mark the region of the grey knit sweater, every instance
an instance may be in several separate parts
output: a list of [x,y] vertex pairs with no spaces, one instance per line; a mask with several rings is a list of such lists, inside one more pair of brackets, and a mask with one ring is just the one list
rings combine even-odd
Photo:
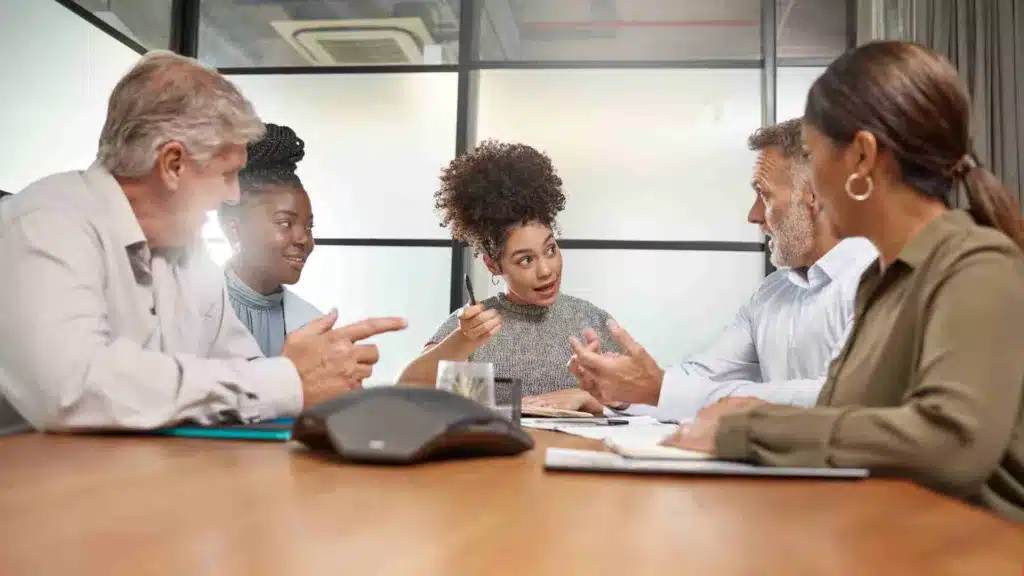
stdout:
[[[547,308],[512,303],[503,293],[480,302],[488,309],[498,309],[502,316],[502,326],[494,337],[470,356],[470,360],[477,362],[489,362],[493,364],[496,377],[521,379],[523,397],[576,387],[577,382],[567,368],[571,355],[570,336],[581,339],[585,327],[593,328],[600,337],[602,351],[619,352],[606,326],[610,314],[586,301],[561,293],[553,305]],[[437,344],[458,328],[458,310],[442,323],[428,344]],[[499,387],[497,398],[499,402],[504,401]]]

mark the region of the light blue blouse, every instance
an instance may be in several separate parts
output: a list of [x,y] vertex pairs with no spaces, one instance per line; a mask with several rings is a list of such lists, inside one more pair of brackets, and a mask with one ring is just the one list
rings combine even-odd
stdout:
[[264,355],[268,357],[281,355],[286,335],[303,326],[322,314],[318,309],[287,289],[271,295],[262,295],[253,290],[240,279],[230,267],[226,267],[225,274],[229,300],[236,315],[254,337]]

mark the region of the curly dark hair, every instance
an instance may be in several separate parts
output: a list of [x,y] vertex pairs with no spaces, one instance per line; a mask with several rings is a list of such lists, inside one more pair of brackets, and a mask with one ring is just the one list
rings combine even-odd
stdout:
[[535,221],[556,230],[556,215],[565,208],[565,197],[560,180],[548,155],[528,145],[486,140],[470,151],[452,160],[442,171],[439,190],[434,193],[435,207],[441,215],[441,227],[450,226],[452,237],[464,242],[493,258],[500,257],[506,241],[509,227]]

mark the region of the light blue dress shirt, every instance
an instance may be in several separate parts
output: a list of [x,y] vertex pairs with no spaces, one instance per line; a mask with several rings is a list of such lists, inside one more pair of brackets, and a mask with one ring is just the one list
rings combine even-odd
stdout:
[[652,414],[662,420],[691,420],[701,408],[729,396],[755,397],[773,403],[809,406],[815,403],[830,364],[845,342],[853,323],[855,294],[863,272],[878,256],[874,247],[866,238],[850,238],[842,241],[808,269],[780,269],[767,276],[722,334],[710,346],[687,361],[666,370],[657,407],[634,406],[628,411],[639,414]]

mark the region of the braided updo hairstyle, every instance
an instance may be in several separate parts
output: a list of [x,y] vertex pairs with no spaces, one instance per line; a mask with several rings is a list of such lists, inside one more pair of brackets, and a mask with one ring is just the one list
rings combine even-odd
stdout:
[[247,147],[247,162],[239,174],[239,182],[241,193],[240,202],[232,204],[223,203],[217,211],[223,228],[227,220],[240,218],[240,209],[270,186],[281,186],[292,187],[302,190],[303,186],[295,171],[298,163],[304,156],[304,143],[290,127],[273,124],[266,124],[266,132],[262,138],[249,143]]
[[245,195],[257,193],[267,185],[280,185],[302,187],[301,182],[295,171],[298,163],[305,156],[304,143],[290,127],[273,124],[266,124],[266,132],[263,138],[250,143],[247,147],[247,163],[239,174],[240,186],[244,201]]
[[547,155],[527,145],[486,140],[470,151],[452,160],[442,171],[439,190],[434,193],[435,207],[441,215],[441,227],[450,226],[452,236],[494,259],[498,259],[504,247],[509,227],[536,221],[555,230],[555,216],[565,208],[565,197],[561,180]]

